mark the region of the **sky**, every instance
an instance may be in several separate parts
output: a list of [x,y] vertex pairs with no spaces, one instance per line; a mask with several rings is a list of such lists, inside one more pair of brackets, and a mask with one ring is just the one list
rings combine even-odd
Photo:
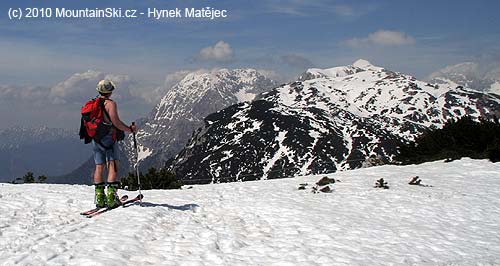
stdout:
[[[281,0],[248,1],[232,0],[190,0],[96,1],[92,0],[66,1],[17,1],[0,1],[0,124],[0,129],[15,126],[42,126],[73,128],[79,125],[79,109],[86,99],[95,96],[95,83],[102,78],[113,78],[120,85],[116,95],[123,120],[132,121],[147,114],[165,91],[188,71],[201,69],[250,67],[265,71],[280,81],[289,81],[310,67],[324,68],[350,64],[360,57],[376,65],[425,79],[433,72],[446,66],[470,61],[491,64],[500,63],[500,19],[496,12],[500,9],[500,1],[369,1]],[[227,10],[227,17],[214,19],[184,18],[150,18],[138,12],[148,13],[148,9],[204,8]],[[138,18],[55,18],[56,8],[77,9],[115,8],[137,10]],[[33,18],[9,19],[9,10],[22,10],[25,14],[28,8],[52,10],[52,18]]]

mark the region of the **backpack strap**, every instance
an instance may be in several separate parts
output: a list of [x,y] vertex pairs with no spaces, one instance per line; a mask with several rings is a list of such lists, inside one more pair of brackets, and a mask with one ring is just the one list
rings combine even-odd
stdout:
[[[107,117],[108,121],[112,124],[112,120],[111,120],[110,116],[105,107],[105,102],[108,101],[112,101],[111,99],[103,98],[101,97],[102,100],[101,100],[99,104],[100,104],[101,109],[103,110],[103,114]],[[114,125],[113,126],[114,128]]]
[[[99,101],[99,109],[100,107],[102,111],[104,116],[106,117],[113,127],[111,119],[109,114],[105,108],[104,102],[108,100],[111,101],[113,100],[101,97],[98,97]],[[113,145],[109,146],[104,145],[100,142],[102,141],[96,141],[96,143],[106,150],[113,149]]]
[[[104,104],[106,100],[107,101],[113,101],[113,100],[106,98],[101,98],[103,99],[100,103],[104,114],[108,119],[114,129],[115,129],[113,133],[113,138],[115,141],[119,141],[124,139],[124,136],[123,131],[118,128],[113,124],[109,114],[105,108]],[[121,138],[119,137],[120,131],[122,134]]]

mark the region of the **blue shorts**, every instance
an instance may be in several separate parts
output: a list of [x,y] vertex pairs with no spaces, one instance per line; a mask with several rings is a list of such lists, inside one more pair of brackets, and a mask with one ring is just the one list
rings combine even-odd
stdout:
[[107,147],[111,147],[107,149],[106,150],[103,146],[92,141],[93,147],[94,156],[94,160],[96,165],[104,164],[111,161],[115,160],[119,160],[119,150],[117,142],[113,142],[112,135],[110,134],[106,136],[101,140],[101,143]]

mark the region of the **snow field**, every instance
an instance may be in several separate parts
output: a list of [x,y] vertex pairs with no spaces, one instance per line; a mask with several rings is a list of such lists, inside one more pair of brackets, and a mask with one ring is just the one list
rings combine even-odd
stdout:
[[[135,205],[117,209],[91,219],[81,217],[78,213],[93,206],[93,188],[88,186],[54,185],[44,184],[22,185],[0,184],[0,265],[281,265],[500,265],[500,165],[483,160],[464,159],[449,163],[437,162],[408,166],[383,166],[335,173],[329,176],[341,181],[333,184],[334,192],[329,194],[312,194],[309,188],[324,175],[275,180],[195,186],[191,189],[162,191],[145,191],[144,206]],[[391,188],[387,190],[373,188],[375,180],[383,177]],[[422,183],[433,187],[411,186],[407,184],[414,175],[421,176]],[[308,190],[297,190],[299,183],[309,183]],[[132,197],[136,192],[120,191]]]

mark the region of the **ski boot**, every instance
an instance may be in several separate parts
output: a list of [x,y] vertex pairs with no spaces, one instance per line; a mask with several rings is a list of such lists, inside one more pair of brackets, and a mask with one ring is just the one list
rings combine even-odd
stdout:
[[106,206],[106,201],[105,186],[104,182],[100,182],[102,183],[95,184],[95,199],[96,207],[101,208],[107,207]]
[[106,200],[108,208],[114,208],[122,204],[117,194],[117,191],[119,187],[120,183],[121,182],[111,182],[113,183],[108,183],[107,192],[107,200]]

